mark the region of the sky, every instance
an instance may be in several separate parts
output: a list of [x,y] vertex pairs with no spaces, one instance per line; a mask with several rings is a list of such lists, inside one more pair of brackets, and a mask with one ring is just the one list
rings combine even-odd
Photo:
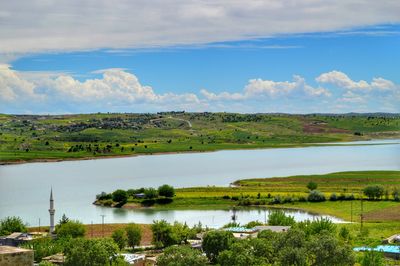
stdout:
[[400,112],[400,0],[367,1],[358,0],[338,1],[299,0],[295,1],[186,0],[84,1],[6,1],[0,0],[0,113],[25,114],[50,114],[112,112],[132,112],[136,113],[178,110],[252,113],[267,112],[306,113]]

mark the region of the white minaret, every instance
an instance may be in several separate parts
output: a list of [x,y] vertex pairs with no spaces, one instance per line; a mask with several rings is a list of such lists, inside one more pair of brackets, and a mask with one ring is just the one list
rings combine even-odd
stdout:
[[50,215],[50,227],[49,232],[50,234],[54,234],[55,229],[54,220],[55,209],[54,208],[54,203],[52,189],[51,187],[50,200],[50,207],[49,211]]

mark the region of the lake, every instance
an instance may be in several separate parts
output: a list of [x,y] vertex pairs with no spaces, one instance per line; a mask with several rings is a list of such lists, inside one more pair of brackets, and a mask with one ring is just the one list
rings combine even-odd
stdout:
[[[0,166],[0,218],[12,215],[18,216],[33,226],[37,225],[40,217],[42,225],[49,224],[48,206],[50,188],[53,187],[57,222],[64,212],[69,217],[87,223],[101,223],[100,214],[106,214],[106,223],[123,222],[151,223],[155,219],[180,220],[195,224],[201,217],[203,225],[219,225],[222,220],[226,223],[225,217],[229,216],[226,211],[161,211],[155,212],[151,210],[115,210],[92,205],[96,195],[102,191],[111,192],[117,188],[156,187],[165,183],[178,187],[203,186],[211,185],[226,186],[237,179],[256,178],[308,174],[319,174],[342,171],[369,170],[400,170],[400,140],[376,140],[360,144],[382,144],[349,146],[345,145],[293,148],[217,151],[219,152],[158,155],[92,160],[43,163],[34,163]],[[242,216],[260,219],[256,210],[252,210]]]

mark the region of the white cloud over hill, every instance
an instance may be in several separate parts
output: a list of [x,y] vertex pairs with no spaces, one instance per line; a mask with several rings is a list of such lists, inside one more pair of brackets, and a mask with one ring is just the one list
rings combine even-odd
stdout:
[[[50,73],[15,71],[8,65],[0,65],[0,112],[28,113],[33,112],[45,113],[64,112],[85,112],[108,111],[133,112],[171,110],[206,111],[269,112],[274,111],[285,112],[297,112],[290,105],[296,106],[308,112],[356,111],[361,110],[367,105],[371,105],[373,111],[399,111],[397,104],[400,99],[400,86],[389,80],[381,78],[373,78],[371,82],[363,81],[353,81],[344,73],[337,71],[333,71],[322,74],[316,78],[316,86],[310,86],[302,76],[294,75],[292,81],[282,81],[266,80],[258,78],[249,80],[241,92],[216,92],[203,89],[197,93],[157,93],[150,85],[143,85],[135,75],[123,69],[107,69],[94,72],[102,76],[83,80],[79,80],[71,75],[64,73]],[[341,110],[334,109],[338,104],[342,105]]]

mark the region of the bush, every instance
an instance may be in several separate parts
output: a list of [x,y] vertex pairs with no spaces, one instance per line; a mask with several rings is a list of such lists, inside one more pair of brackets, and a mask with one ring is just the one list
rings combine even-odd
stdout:
[[66,256],[65,266],[90,265],[94,266],[109,265],[119,265],[116,263],[119,259],[118,254],[118,247],[112,240],[108,238],[98,239],[87,239],[80,238],[71,240],[66,246],[64,252],[65,258]]
[[230,199],[230,196],[226,195],[225,195],[221,198],[226,199]]
[[373,186],[368,186],[363,189],[363,191],[364,195],[368,197],[370,200],[379,199],[384,195],[384,191],[385,191],[384,187],[380,185],[375,185]]
[[13,217],[9,216],[1,220],[0,221],[0,236],[7,235],[8,235],[14,232],[27,232],[27,230],[26,225],[25,225],[20,217],[12,216]]
[[57,235],[59,238],[68,237],[76,238],[78,237],[82,237],[86,234],[85,233],[86,230],[84,225],[78,221],[74,221],[72,220],[60,225],[56,226],[56,231]]
[[308,199],[309,202],[322,202],[326,200],[326,199],[323,193],[322,193],[317,190],[312,190],[309,194],[307,199]]
[[256,226],[261,226],[264,224],[258,221],[252,221],[248,223],[245,225],[245,227],[250,229],[255,227]]
[[316,183],[312,181],[311,181],[307,184],[307,188],[311,191],[316,190],[318,186],[317,183]]
[[124,230],[122,229],[115,229],[117,230],[113,231],[112,236],[111,236],[113,240],[118,246],[121,251],[126,245],[127,243],[127,237]]
[[195,266],[205,266],[209,264],[207,258],[202,255],[200,251],[195,250],[188,246],[173,246],[165,249],[163,254],[157,258],[157,265],[162,266],[184,266],[188,265]]
[[394,201],[400,201],[400,189],[396,187],[394,188],[393,189],[392,194]]
[[145,198],[148,199],[153,199],[158,197],[158,193],[156,189],[152,188],[148,188],[146,189],[145,189],[143,193],[145,194]]
[[136,246],[140,245],[140,243],[142,236],[142,231],[140,226],[135,224],[129,224],[125,229],[127,236],[127,242],[129,246],[133,248]]
[[96,195],[96,199],[99,200],[105,200],[112,199],[112,194],[110,194],[105,192],[101,192],[101,193]]
[[334,193],[333,192],[330,196],[329,200],[332,201],[337,201],[337,199],[338,199],[336,194]]
[[128,198],[126,191],[119,189],[115,191],[112,194],[112,200],[115,202],[121,203],[123,204],[127,202],[127,198]]
[[221,251],[227,250],[234,241],[234,237],[232,233],[227,231],[210,231],[205,234],[202,244],[202,248],[211,262],[215,263],[218,256]]
[[176,244],[178,244],[178,237],[174,234],[172,226],[164,220],[159,220],[161,221],[156,221],[151,225],[151,229],[153,234],[153,241],[152,239],[153,244],[157,247],[167,247]]
[[295,221],[293,216],[286,215],[282,210],[274,210],[273,212],[272,210],[268,216],[268,225],[272,225],[274,226],[278,225],[283,226],[291,226],[295,224]]
[[174,187],[170,186],[166,184],[163,185],[158,188],[158,194],[159,196],[163,196],[169,198],[170,198],[174,197],[175,193]]
[[385,265],[385,261],[381,252],[373,251],[365,251],[360,263],[361,265],[362,266],[383,266]]

